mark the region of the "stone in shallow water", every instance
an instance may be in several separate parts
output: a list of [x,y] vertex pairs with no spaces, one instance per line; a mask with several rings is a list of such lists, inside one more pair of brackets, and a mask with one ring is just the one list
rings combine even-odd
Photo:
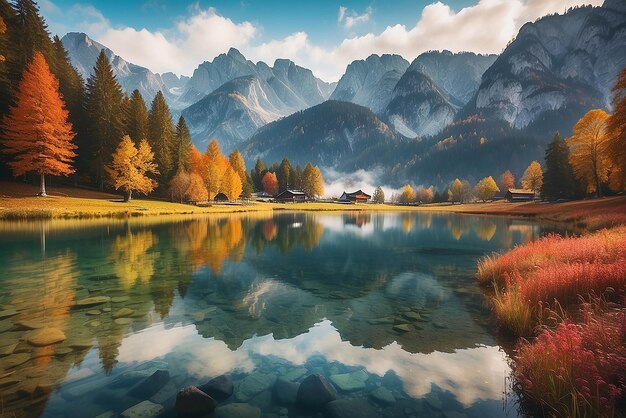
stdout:
[[206,415],[212,413],[217,406],[217,402],[212,398],[201,390],[194,386],[188,386],[177,393],[175,408],[179,417],[194,417]]
[[331,375],[330,379],[341,391],[346,392],[361,390],[365,388],[365,383],[368,378],[367,372],[361,370],[349,373]]
[[129,325],[131,322],[132,324],[132,319],[128,318],[118,318],[114,320],[114,323],[118,325]]
[[419,313],[410,311],[412,312],[406,312],[402,314],[403,317],[411,321],[417,321],[421,319],[421,317]]
[[150,401],[167,406],[166,404],[169,404],[170,401],[173,403],[177,394],[178,390],[177,386],[171,380],[168,383],[149,399]]
[[31,355],[28,353],[20,353],[16,354],[13,354],[4,358],[2,364],[5,370],[8,370],[21,365],[27,362],[31,359]]
[[231,378],[227,375],[221,375],[211,380],[205,384],[199,387],[199,389],[210,396],[217,401],[221,402],[225,400],[230,397],[233,393],[233,383]]
[[307,373],[307,369],[303,367],[299,367],[291,370],[282,376],[282,379],[293,382],[298,380],[303,377]]
[[272,387],[278,377],[274,374],[266,374],[258,372],[255,372],[245,377],[242,381],[238,382],[235,394],[238,400],[246,402],[252,398],[255,395]]
[[387,389],[383,387],[379,387],[370,393],[370,397],[374,400],[380,403],[385,404],[393,404],[396,400],[392,393]]
[[54,355],[57,356],[64,356],[69,354],[73,352],[73,351],[71,348],[67,347],[57,347],[55,350]]
[[36,321],[20,320],[22,321],[17,321],[16,320],[15,325],[18,330],[33,330],[37,329],[45,327],[43,326],[45,325],[41,323]]
[[162,413],[164,408],[160,405],[146,400],[142,402],[129,408],[120,414],[122,418],[152,418],[157,416]]
[[0,311],[0,320],[3,319],[11,317],[16,315],[19,313],[15,310],[4,310]]
[[102,311],[98,310],[89,310],[91,311],[87,311],[86,314],[92,316],[97,316],[102,314]]
[[412,329],[410,325],[408,324],[399,324],[393,326],[393,330],[401,333],[410,332]]
[[0,357],[3,357],[8,355],[13,354],[18,345],[18,343],[14,343],[0,348]]
[[107,303],[111,301],[111,298],[107,296],[93,296],[95,297],[90,297],[83,299],[80,300],[75,303],[75,307],[78,308],[83,308],[88,307],[95,306]]
[[65,334],[57,328],[47,327],[35,331],[30,334],[27,339],[28,343],[34,346],[46,346],[56,344],[61,342],[65,340],[66,338]]
[[96,418],[117,418],[118,416],[119,415],[112,411],[107,411],[95,417]]
[[135,311],[129,308],[121,308],[113,313],[111,316],[115,319],[120,318],[127,318],[133,315],[134,312]]
[[133,396],[140,399],[147,399],[151,397],[155,394],[169,382],[170,376],[168,371],[164,370],[157,370],[151,375],[143,381],[139,383],[129,391],[129,395]]
[[119,296],[117,297],[112,297],[111,300],[112,303],[121,303],[126,302],[130,300],[130,297],[126,296]]
[[218,418],[261,418],[261,410],[257,407],[244,403],[233,403],[219,407],[216,411]]
[[91,369],[84,367],[68,375],[64,381],[64,383],[68,383],[78,381],[94,375],[94,373]]
[[365,400],[357,399],[340,399],[329,402],[326,406],[327,416],[331,418],[377,418],[379,415],[376,410],[371,407]]
[[304,408],[309,408],[318,409],[323,407],[329,402],[337,399],[337,393],[333,386],[325,378],[319,374],[315,374],[309,376],[302,381],[299,388],[297,396],[297,403]]
[[276,398],[279,403],[287,405],[294,404],[297,399],[297,395],[300,384],[288,381],[283,378],[279,378],[274,386],[274,393]]

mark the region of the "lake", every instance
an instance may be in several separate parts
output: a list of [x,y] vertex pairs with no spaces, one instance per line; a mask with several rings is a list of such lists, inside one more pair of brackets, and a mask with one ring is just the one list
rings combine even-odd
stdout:
[[12,222],[0,224],[0,387],[2,416],[33,417],[113,417],[125,411],[125,416],[172,416],[177,391],[189,385],[201,385],[215,377],[226,374],[234,381],[234,395],[219,405],[238,403],[238,407],[220,407],[218,416],[283,417],[323,416],[294,403],[299,383],[315,373],[324,377],[348,403],[385,417],[484,417],[519,416],[516,395],[510,390],[508,354],[500,347],[485,299],[474,280],[476,262],[481,256],[534,239],[552,230],[533,221],[433,213],[282,213],[221,217],[75,221]]

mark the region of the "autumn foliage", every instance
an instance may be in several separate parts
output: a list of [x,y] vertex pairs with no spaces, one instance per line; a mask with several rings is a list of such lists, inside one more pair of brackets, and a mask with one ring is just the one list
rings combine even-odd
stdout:
[[136,147],[128,135],[125,134],[113,155],[113,159],[111,164],[105,167],[105,170],[109,176],[111,185],[117,190],[122,189],[125,193],[125,201],[131,200],[133,190],[149,195],[158,183],[147,175],[160,173],[154,160],[154,155],[147,141],[144,139],[140,141],[139,147]]
[[19,87],[16,103],[2,122],[4,134],[2,140],[4,147],[3,152],[14,156],[8,164],[16,176],[31,172],[40,174],[42,182],[41,194],[45,195],[44,175],[68,175],[74,172],[72,165],[76,147],[71,141],[75,135],[68,120],[68,112],[59,93],[59,82],[52,74],[43,54],[36,52],[32,61],[24,71]]
[[278,181],[276,175],[273,173],[268,171],[262,178],[262,182],[263,190],[268,194],[273,196],[278,193]]

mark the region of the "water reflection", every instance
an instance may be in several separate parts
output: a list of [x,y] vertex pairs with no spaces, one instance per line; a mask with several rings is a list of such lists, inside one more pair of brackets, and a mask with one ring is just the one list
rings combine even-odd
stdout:
[[[374,214],[357,212],[336,214],[286,214],[157,220],[57,221],[0,224],[0,400],[8,416],[58,416],[81,400],[81,416],[94,416],[111,409],[118,414],[131,403],[125,391],[109,384],[138,368],[137,362],[163,360],[180,386],[223,373],[234,373],[236,382],[251,373],[282,374],[302,370],[330,375],[364,369],[369,376],[367,388],[356,394],[366,397],[371,385],[389,387],[398,399],[416,402],[436,389],[450,408],[471,414],[472,408],[499,410],[507,361],[487,327],[488,313],[472,278],[477,257],[538,237],[546,229],[526,221],[439,214]],[[63,337],[33,345],[33,335],[44,332]],[[277,412],[278,405],[262,406],[265,413]]]

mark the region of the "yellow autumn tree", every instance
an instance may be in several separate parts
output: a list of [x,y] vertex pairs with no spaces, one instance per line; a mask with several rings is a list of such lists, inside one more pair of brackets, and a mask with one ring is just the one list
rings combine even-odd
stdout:
[[242,189],[242,181],[240,177],[230,165],[228,165],[227,169],[222,177],[220,191],[226,195],[230,201],[237,199],[241,195]]
[[610,167],[609,148],[609,137],[607,129],[607,123],[609,116],[604,110],[598,109],[594,109],[585,114],[576,124],[573,129],[573,136],[565,140],[570,149],[570,162],[575,175],[586,189],[587,193],[595,193],[598,197],[601,193],[601,185],[607,181]]
[[45,175],[66,176],[74,172],[72,165],[76,147],[72,142],[75,135],[68,119],[68,112],[59,92],[59,82],[52,73],[42,53],[36,52],[33,59],[23,72],[18,88],[15,105],[11,107],[8,115],[3,119],[0,131],[3,131],[2,142],[3,147],[2,152],[12,156],[12,160],[8,164],[16,177],[32,171],[40,175],[40,196],[46,196],[45,183]]
[[428,189],[423,186],[418,187],[418,193],[419,199],[421,203],[429,203],[433,200],[434,194],[434,186],[431,185]]
[[189,184],[185,193],[186,198],[192,202],[202,202],[208,200],[208,192],[206,188],[205,183],[202,177],[196,172],[192,172],[189,177]]
[[247,178],[246,173],[246,169],[245,162],[241,154],[238,149],[235,149],[229,156],[228,158],[230,165],[233,169],[239,176],[243,185]]
[[452,182],[448,192],[448,197],[451,202],[456,202],[463,203],[471,197],[471,193],[472,189],[469,181],[465,180],[461,181],[461,180],[457,178]]
[[175,175],[170,181],[168,186],[168,190],[170,194],[172,201],[178,200],[182,203],[190,183],[190,176],[185,169],[181,166]]
[[523,188],[533,191],[536,191],[540,189],[543,183],[543,174],[541,166],[538,161],[532,161],[525,171],[521,179],[521,183]]
[[476,184],[474,190],[475,194],[479,199],[484,201],[492,199],[500,190],[492,176],[484,178]]
[[151,174],[158,174],[157,166],[154,160],[154,155],[149,144],[145,139],[141,140],[138,148],[136,148],[130,137],[125,134],[113,155],[112,163],[104,168],[109,176],[110,184],[117,190],[121,189],[124,193],[124,201],[130,201],[132,196],[132,191],[137,191],[144,194],[148,194],[157,186],[157,182],[146,175]]
[[507,171],[503,172],[500,178],[499,188],[502,190],[507,191],[508,189],[515,188],[515,178],[511,171],[509,170],[505,170]]
[[201,174],[205,183],[206,188],[208,192],[208,198],[213,199],[220,189],[222,178],[229,164],[227,159],[222,153],[216,140],[212,139],[207,147],[204,157],[203,165],[201,170]]
[[402,189],[402,190],[399,197],[399,202],[402,203],[406,203],[404,204],[415,202],[417,196],[415,190],[408,184],[406,184]]

